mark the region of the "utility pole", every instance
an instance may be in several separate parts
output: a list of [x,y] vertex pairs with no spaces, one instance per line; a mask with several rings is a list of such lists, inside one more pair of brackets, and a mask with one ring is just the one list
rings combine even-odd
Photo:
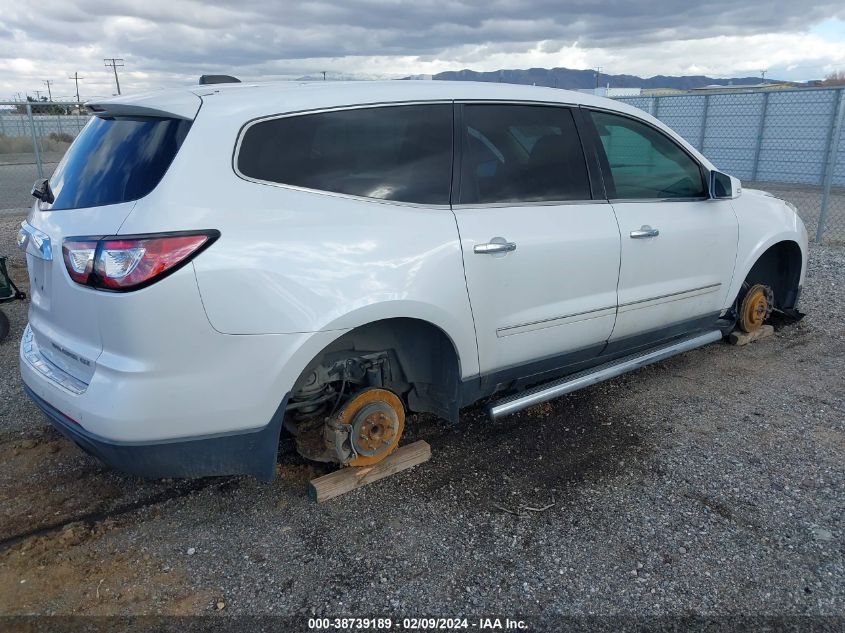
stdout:
[[78,82],[80,79],[84,79],[85,78],[78,77],[78,72],[75,72],[73,76],[67,78],[74,79],[76,87],[76,100],[78,104],[81,101],[79,93]]
[[50,80],[44,80],[43,83],[47,86],[48,92],[48,100],[52,102],[51,87],[51,83],[54,83]]
[[765,75],[767,74],[767,70],[762,70],[761,73],[761,83],[765,84]]
[[598,89],[599,87],[599,82],[602,69],[602,67],[601,66],[594,68],[595,72],[595,88]]
[[112,67],[114,74],[115,81],[117,90],[117,94],[120,95],[121,93],[117,70],[118,67],[122,67],[124,66],[122,58],[104,58],[105,66],[108,67]]
[[41,100],[40,96],[42,91],[39,90],[35,90],[36,98],[37,102]]

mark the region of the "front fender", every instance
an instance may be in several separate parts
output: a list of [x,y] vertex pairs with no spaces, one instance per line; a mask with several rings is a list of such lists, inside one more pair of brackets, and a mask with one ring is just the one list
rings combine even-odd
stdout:
[[747,276],[760,257],[773,246],[782,242],[792,242],[798,245],[802,258],[799,285],[804,285],[807,264],[808,244],[808,235],[805,225],[791,205],[767,193],[751,189],[744,189],[741,197],[732,201],[739,223],[739,232],[736,265],[724,309],[730,308],[738,295]]

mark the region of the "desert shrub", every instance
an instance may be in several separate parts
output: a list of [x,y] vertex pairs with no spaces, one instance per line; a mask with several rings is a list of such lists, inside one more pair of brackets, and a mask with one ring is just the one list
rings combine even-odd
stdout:
[[64,132],[60,133],[53,132],[48,135],[49,139],[55,141],[69,144],[73,142],[74,136],[70,134]]
[[7,154],[32,152],[32,141],[30,137],[10,137],[0,134],[0,154]]

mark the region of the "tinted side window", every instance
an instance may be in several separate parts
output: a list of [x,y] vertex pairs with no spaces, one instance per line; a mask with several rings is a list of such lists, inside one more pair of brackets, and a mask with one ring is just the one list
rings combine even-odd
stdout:
[[584,155],[571,111],[564,107],[485,104],[466,104],[464,108],[464,123],[460,203],[497,203],[543,201],[587,200],[591,198],[588,175]]
[[425,204],[449,204],[452,148],[452,106],[448,104],[434,104],[354,109],[287,117],[260,122],[249,127],[242,140],[237,165],[243,175],[260,180],[365,197]]
[[102,118],[93,116],[66,153],[49,182],[56,198],[49,208],[53,210],[80,208],[107,205],[137,200],[151,192],[161,180],[177,153],[191,126],[191,121],[169,118],[135,117]]
[[706,196],[707,192],[699,165],[668,136],[647,125],[626,117],[600,112],[590,112],[596,127],[609,164],[610,176],[616,192],[613,197],[621,199],[654,198],[693,198]]

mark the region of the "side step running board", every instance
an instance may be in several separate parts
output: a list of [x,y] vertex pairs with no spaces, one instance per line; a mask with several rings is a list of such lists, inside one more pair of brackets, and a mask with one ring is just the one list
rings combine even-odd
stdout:
[[492,403],[487,408],[488,416],[494,420],[538,404],[618,376],[628,372],[719,340],[724,336],[718,329],[704,334],[682,340],[658,349],[626,357],[564,378],[550,383],[546,383],[525,391]]

